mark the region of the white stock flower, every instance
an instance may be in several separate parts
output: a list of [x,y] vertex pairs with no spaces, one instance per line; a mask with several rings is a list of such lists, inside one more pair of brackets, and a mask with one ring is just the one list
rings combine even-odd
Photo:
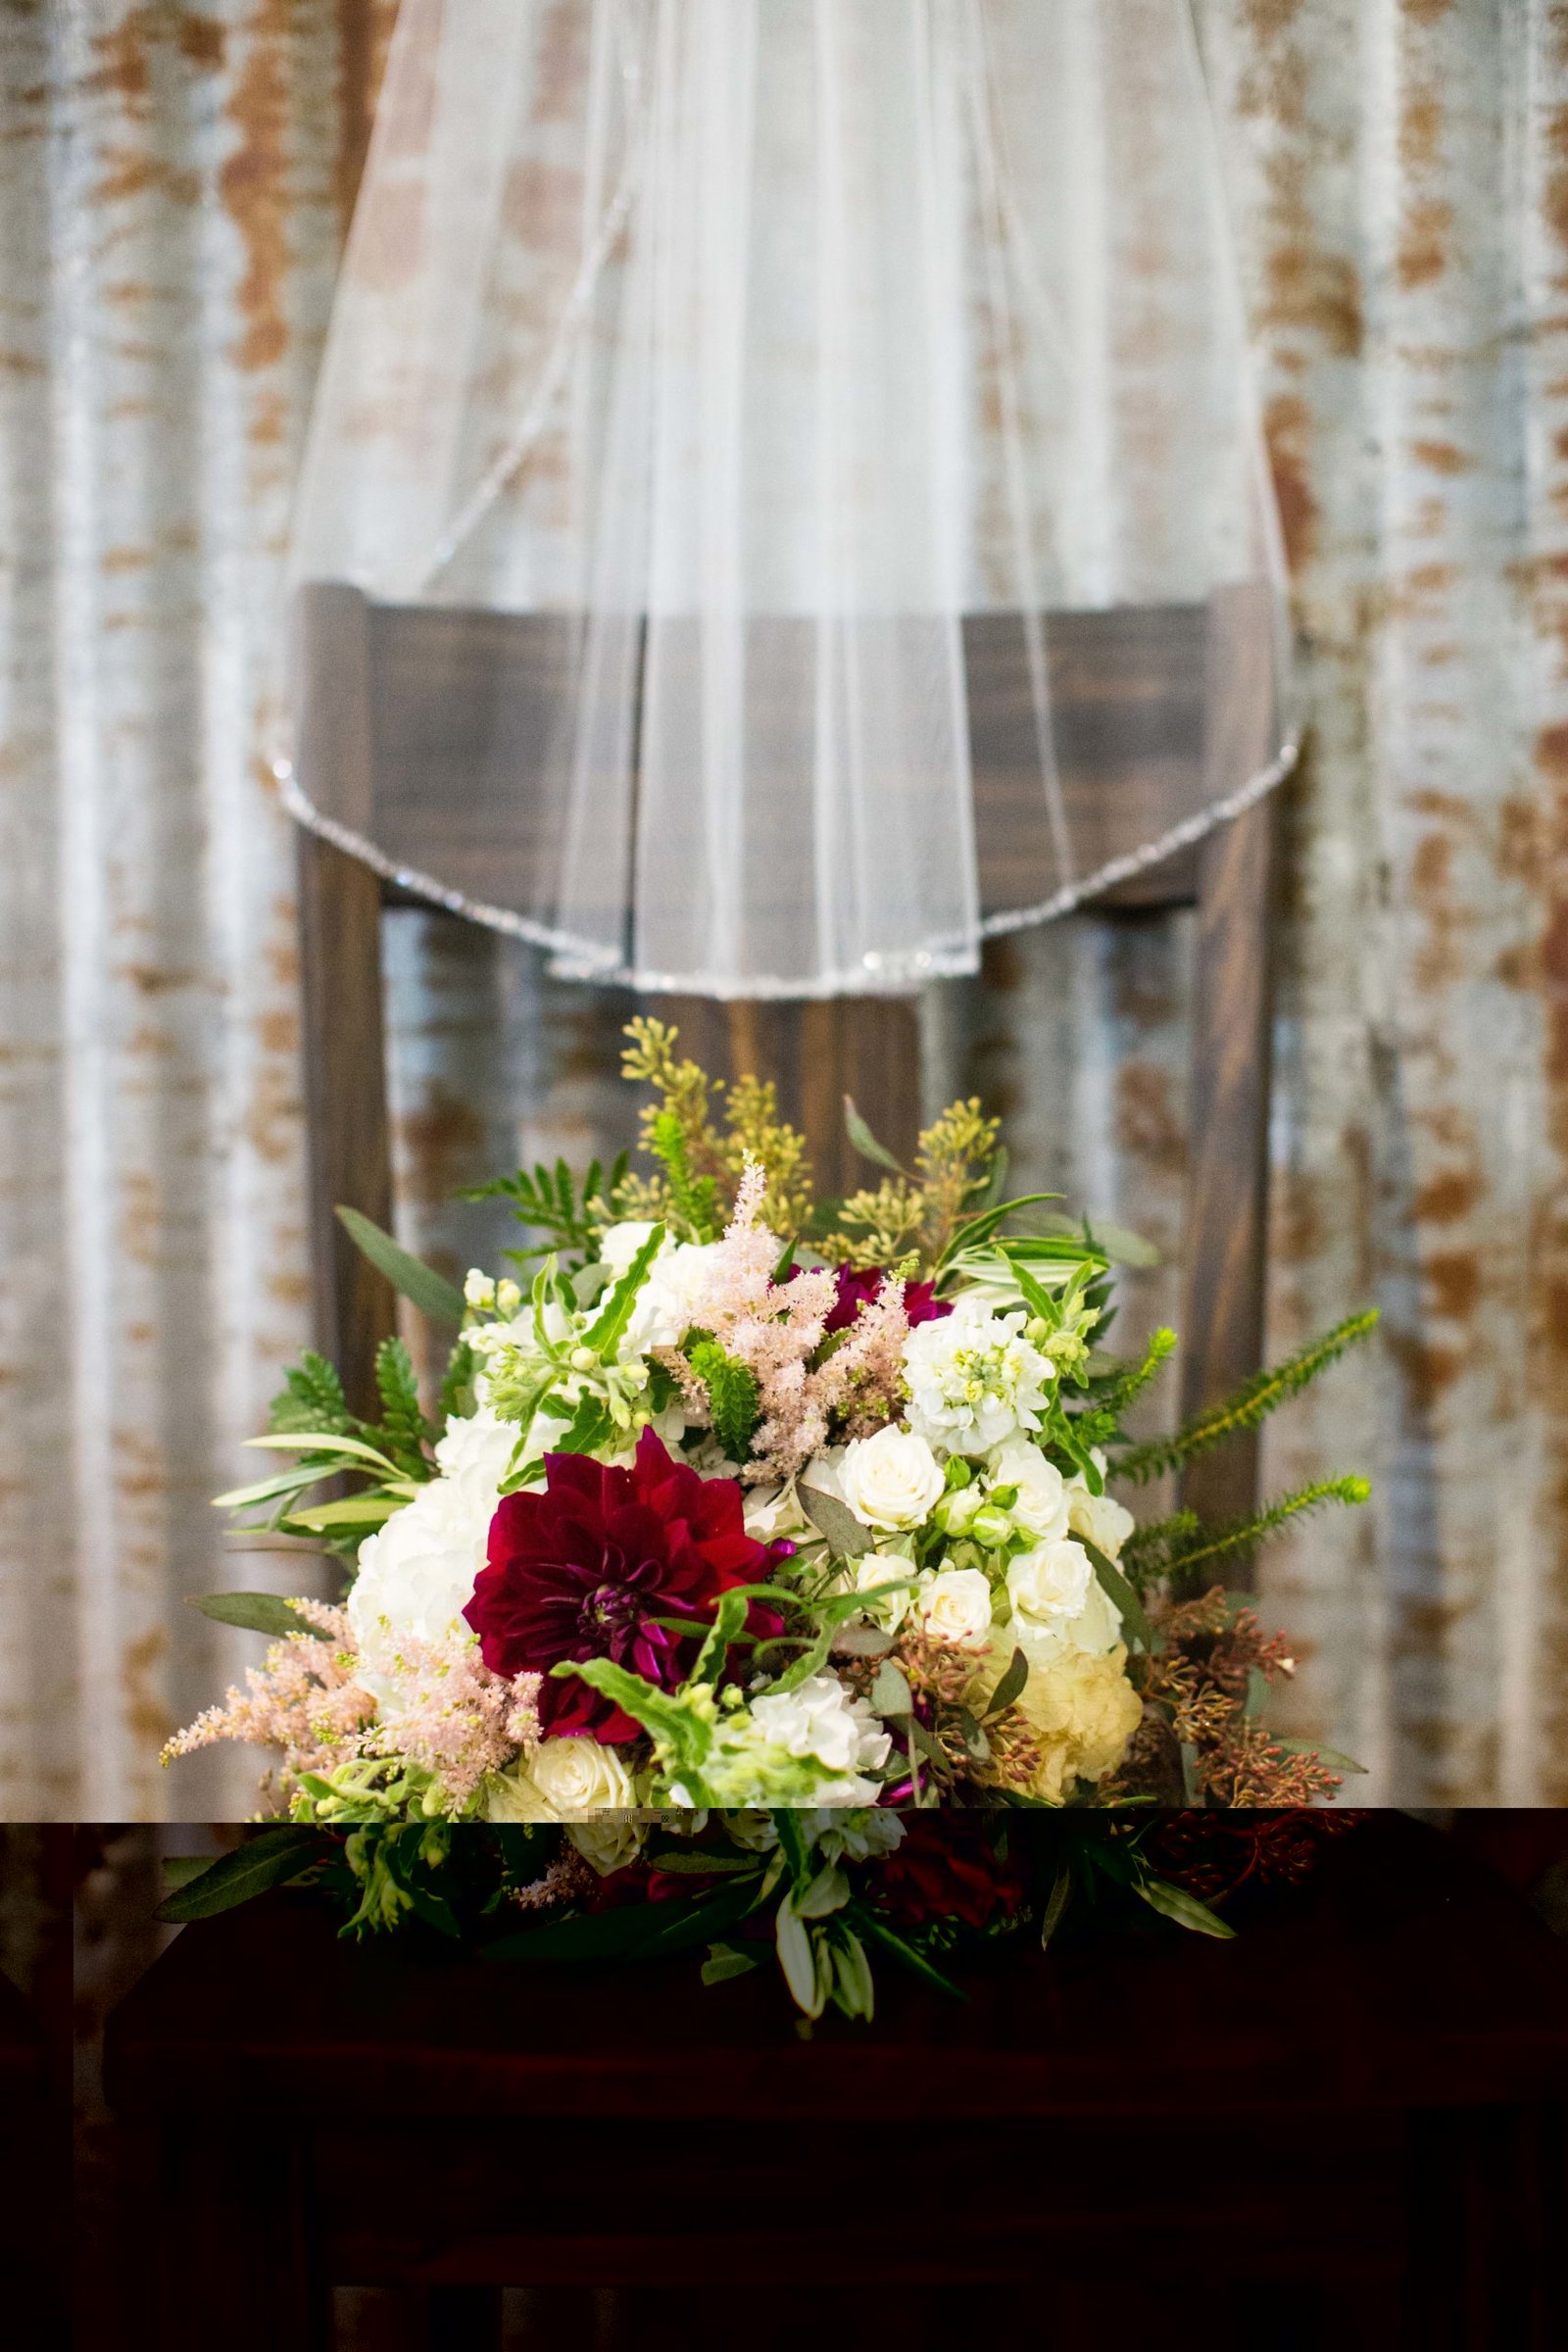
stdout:
[[653,1221],[627,1220],[612,1225],[606,1229],[601,1237],[600,1261],[610,1268],[612,1278],[618,1278],[626,1272],[654,1230]]
[[647,1353],[657,1348],[676,1347],[696,1322],[696,1302],[708,1284],[723,1244],[665,1243],[637,1296],[624,1343],[626,1352]]
[[1023,1337],[1027,1317],[1021,1312],[1000,1317],[990,1313],[981,1299],[961,1298],[951,1315],[924,1323],[911,1332],[903,1350],[906,1376],[910,1391],[909,1425],[934,1446],[968,1455],[987,1453],[1020,1429],[1037,1429],[1054,1371],[1049,1360]]
[[1028,1440],[1016,1436],[998,1448],[991,1458],[990,1481],[991,1487],[1017,1487],[1017,1496],[1008,1513],[1016,1526],[1040,1543],[1062,1537],[1068,1532],[1068,1506],[1066,1485],[1059,1470]]
[[456,1490],[466,1504],[485,1514],[487,1522],[497,1506],[499,1485],[506,1476],[519,1432],[515,1424],[500,1420],[488,1410],[480,1410],[470,1417],[450,1416],[445,1433],[433,1449],[443,1480]]
[[1075,1534],[1083,1536],[1108,1557],[1115,1561],[1137,1524],[1133,1513],[1108,1494],[1094,1495],[1081,1475],[1066,1483],[1064,1490],[1070,1527]]
[[1088,1553],[1075,1542],[1058,1538],[1012,1559],[1006,1571],[1006,1584],[1015,1621],[1026,1627],[1057,1632],[1082,1611],[1095,1579]]
[[921,1526],[944,1492],[944,1476],[925,1438],[888,1424],[869,1438],[849,1445],[838,1471],[840,1490],[852,1512],[863,1525],[901,1532]]
[[932,1639],[956,1647],[980,1648],[989,1643],[992,1622],[992,1589],[983,1572],[970,1568],[943,1570],[922,1587],[916,1597],[916,1607],[925,1630]]
[[859,1776],[885,1762],[891,1747],[891,1736],[885,1732],[865,1700],[853,1697],[845,1685],[829,1672],[809,1677],[793,1690],[762,1695],[752,1700],[748,1711],[756,1734],[764,1741],[798,1759],[809,1758],[835,1778],[823,1783],[815,1792],[825,1804],[855,1806],[875,1802],[880,1785]]

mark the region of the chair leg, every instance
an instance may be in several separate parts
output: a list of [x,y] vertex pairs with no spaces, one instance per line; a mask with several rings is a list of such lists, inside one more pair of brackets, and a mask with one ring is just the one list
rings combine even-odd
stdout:
[[165,2132],[161,2158],[163,2214],[175,2219],[159,2247],[162,2305],[161,2352],[209,2352],[216,2340],[228,2352],[330,2352],[332,2333],[330,2295],[318,2273],[310,2225],[309,2160],[299,2135],[246,2126],[226,2142],[221,2122],[207,2125],[188,2115]]
[[427,2352],[500,2352],[503,2336],[503,2290],[493,2285],[436,2285],[427,2290]]

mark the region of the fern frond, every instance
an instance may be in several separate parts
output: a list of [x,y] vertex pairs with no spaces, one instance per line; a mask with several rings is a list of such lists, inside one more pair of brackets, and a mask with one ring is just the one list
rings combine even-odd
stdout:
[[744,1463],[748,1457],[752,1439],[760,1417],[759,1383],[749,1367],[729,1357],[714,1339],[703,1339],[687,1350],[692,1368],[708,1389],[713,1428],[731,1460]]
[[388,1453],[402,1469],[418,1478],[428,1478],[433,1472],[424,1442],[432,1433],[420,1409],[415,1374],[407,1347],[401,1339],[391,1337],[380,1344],[375,1355],[375,1377],[382,1407],[381,1434]]
[[1199,1414],[1174,1435],[1133,1446],[1117,1458],[1111,1469],[1116,1479],[1142,1483],[1175,1468],[1236,1435],[1258,1426],[1278,1406],[1298,1393],[1352,1346],[1369,1335],[1379,1320],[1378,1309],[1368,1309],[1345,1319],[1297,1354],[1251,1377],[1228,1397]]
[[349,1411],[341,1382],[335,1368],[315,1350],[309,1350],[285,1374],[285,1387],[271,1401],[268,1428],[275,1435],[299,1430],[337,1435],[351,1435],[356,1425]]

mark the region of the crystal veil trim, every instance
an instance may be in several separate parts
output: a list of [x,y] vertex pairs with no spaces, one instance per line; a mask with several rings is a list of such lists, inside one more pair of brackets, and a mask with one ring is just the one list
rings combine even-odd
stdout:
[[1137,850],[1111,860],[1037,905],[995,912],[978,920],[975,945],[940,941],[907,958],[907,968],[895,968],[890,957],[849,972],[826,974],[810,986],[699,973],[667,974],[606,961],[590,945],[517,911],[475,900],[389,857],[368,838],[318,809],[309,800],[285,758],[271,762],[283,805],[292,818],[410,894],[499,932],[519,938],[551,955],[553,976],[662,994],[680,994],[751,1001],[823,999],[846,994],[907,994],[930,980],[971,976],[979,967],[978,942],[1018,932],[1068,914],[1108,890],[1196,844],[1265,798],[1293,773],[1299,760],[1300,736],[1293,733],[1270,761],[1235,790]]

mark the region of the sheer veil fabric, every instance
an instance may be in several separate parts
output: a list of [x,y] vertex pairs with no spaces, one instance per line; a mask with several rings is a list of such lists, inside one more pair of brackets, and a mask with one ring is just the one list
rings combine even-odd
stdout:
[[[1122,830],[1109,867],[1093,807],[1152,757],[1135,674],[1118,694],[1118,663],[1185,613],[1200,747],[1182,840],[1265,791],[1289,765],[1280,559],[1201,67],[1186,0],[403,0],[319,382],[288,569],[290,731],[276,762],[298,814],[417,890],[546,946],[567,974],[721,996],[868,993],[974,969],[985,933],[1046,918],[1177,845],[1172,829]],[[1227,600],[1264,649],[1271,731],[1230,724],[1211,616]],[[359,758],[319,716],[353,672],[374,743]],[[976,707],[1004,675],[1010,717],[1000,784]]]

